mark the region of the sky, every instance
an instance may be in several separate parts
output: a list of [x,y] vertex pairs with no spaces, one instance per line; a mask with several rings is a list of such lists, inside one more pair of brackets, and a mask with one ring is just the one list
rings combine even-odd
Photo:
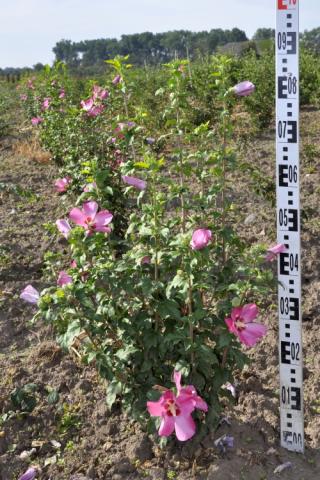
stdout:
[[[157,32],[184,29],[195,31],[208,30],[215,28],[229,29],[237,27],[245,31],[250,38],[259,27],[274,27],[275,0],[0,0],[0,68],[31,66],[38,62],[51,64],[54,58],[52,49],[58,40],[65,39],[76,41],[100,38],[120,38],[122,34],[138,33],[146,31]],[[319,4],[320,0],[300,0],[300,25],[302,31],[320,26]]]

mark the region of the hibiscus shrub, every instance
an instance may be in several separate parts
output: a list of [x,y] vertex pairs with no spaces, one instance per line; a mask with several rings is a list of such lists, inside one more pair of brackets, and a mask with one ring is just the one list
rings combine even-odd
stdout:
[[[109,407],[119,401],[136,419],[145,420],[147,411],[160,419],[159,434],[166,437],[175,430],[178,439],[183,441],[192,437],[196,430],[195,420],[205,429],[213,425],[219,417],[221,395],[230,396],[226,384],[233,381],[235,371],[242,368],[248,359],[242,347],[253,347],[267,332],[259,317],[258,304],[265,310],[265,300],[274,285],[273,275],[265,264],[264,248],[247,246],[236,234],[237,207],[231,202],[229,192],[232,187],[232,176],[237,168],[233,130],[232,110],[236,102],[253,93],[254,85],[247,80],[232,88],[229,73],[229,59],[214,62],[215,109],[219,114],[217,124],[193,125],[190,121],[189,74],[187,62],[177,60],[165,66],[167,84],[155,93],[162,103],[163,130],[151,136],[148,120],[153,112],[143,112],[130,104],[130,84],[127,80],[128,58],[118,57],[110,63],[116,71],[108,88],[90,85],[90,96],[63,112],[49,105],[45,112],[40,134],[53,149],[57,148],[52,125],[68,125],[69,131],[63,136],[59,149],[65,151],[63,177],[56,182],[55,188],[59,194],[71,191],[79,194],[76,206],[55,224],[70,246],[70,254],[65,269],[53,262],[49,268],[55,273],[57,285],[45,289],[40,295],[28,286],[21,297],[40,306],[37,314],[55,326],[61,345],[76,352],[85,363],[94,365],[107,383],[107,400]],[[283,248],[278,246],[268,253],[272,260]],[[169,390],[173,371],[176,391]],[[181,374],[186,380],[187,386],[181,387]],[[74,124],[63,116],[76,119]],[[71,149],[67,139],[74,143]]]

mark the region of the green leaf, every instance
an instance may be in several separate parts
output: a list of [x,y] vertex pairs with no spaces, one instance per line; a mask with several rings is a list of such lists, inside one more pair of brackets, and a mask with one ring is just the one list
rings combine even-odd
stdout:
[[111,408],[114,403],[115,403],[117,396],[121,393],[122,389],[122,384],[121,382],[116,380],[112,380],[109,384],[106,391],[106,397],[107,405]]
[[218,344],[221,349],[222,348],[229,346],[232,340],[231,337],[232,336],[228,333],[223,333],[219,335]]
[[164,319],[168,317],[179,320],[181,317],[181,315],[178,304],[173,300],[163,300],[158,306],[158,312],[162,319]]
[[138,351],[139,350],[135,347],[131,345],[128,345],[126,348],[118,350],[116,354],[114,355],[120,360],[127,361],[131,355]]
[[58,403],[59,399],[59,392],[56,390],[54,389],[50,391],[47,397],[47,400],[50,405],[52,405]]

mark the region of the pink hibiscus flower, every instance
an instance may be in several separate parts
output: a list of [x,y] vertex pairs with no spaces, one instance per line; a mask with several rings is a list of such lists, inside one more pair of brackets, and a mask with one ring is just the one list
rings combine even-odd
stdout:
[[268,248],[266,257],[265,258],[266,261],[272,261],[276,259],[277,255],[286,251],[287,251],[287,249],[284,244],[278,244],[273,247]]
[[63,219],[60,219],[56,221],[56,225],[61,234],[67,239],[71,230],[71,227],[68,221]]
[[232,309],[230,318],[226,318],[225,322],[230,332],[235,334],[244,345],[251,347],[255,345],[267,332],[267,326],[254,322],[258,314],[258,308],[256,304],[248,304],[241,307],[236,307]]
[[94,106],[94,102],[93,98],[89,98],[89,99],[80,101],[80,104],[83,110],[87,111],[87,112]]
[[64,271],[60,271],[58,276],[57,281],[58,286],[62,286],[61,287],[68,284],[71,284],[73,281],[72,277],[66,272]]
[[147,183],[144,181],[135,177],[129,176],[122,176],[122,178],[123,182],[140,190],[142,190],[146,189]]
[[33,84],[33,80],[29,79],[27,82],[27,88],[34,90],[35,88]]
[[32,125],[38,125],[43,122],[43,118],[41,117],[33,117],[31,120]]
[[69,214],[69,218],[75,223],[85,229],[88,236],[93,234],[94,232],[98,232],[109,233],[111,230],[111,228],[107,226],[112,220],[113,216],[109,211],[105,210],[98,212],[98,204],[94,201],[89,201],[84,203],[82,209],[76,208],[72,209]]
[[198,250],[202,249],[206,247],[210,241],[212,237],[212,233],[210,230],[206,229],[198,229],[194,231],[190,244],[192,249],[194,250]]
[[116,75],[113,79],[112,81],[113,85],[116,85],[120,83],[122,79],[120,75]]
[[69,177],[65,177],[61,179],[57,179],[54,185],[55,185],[55,188],[58,193],[62,193],[66,191],[67,191],[69,185],[72,181],[73,180]]
[[252,94],[255,90],[255,86],[252,82],[248,81],[243,81],[233,87],[233,92],[238,96],[248,96]]
[[50,97],[46,97],[46,99],[45,97],[42,103],[42,110],[46,110],[49,109],[51,101],[51,98]]
[[109,96],[109,92],[101,87],[97,85],[94,85],[93,88],[93,98],[94,100],[97,99],[103,100]]
[[97,188],[97,186],[96,182],[94,182],[86,184],[84,188],[83,187],[83,191],[87,193],[92,192]]
[[191,414],[197,407],[205,411],[208,409],[207,404],[198,396],[194,386],[181,387],[181,374],[174,372],[174,377],[178,393],[176,396],[170,389],[164,392],[158,401],[154,402],[151,401],[147,402],[147,408],[151,416],[161,417],[162,418],[160,427],[158,432],[160,436],[170,436],[174,430],[179,441],[185,441],[191,438],[196,433],[196,426]]
[[94,105],[92,108],[87,111],[87,115],[91,117],[95,117],[101,114],[105,107],[103,106],[105,105]]
[[150,264],[151,262],[151,257],[149,256],[145,256],[141,258],[140,263],[142,265],[146,264]]
[[37,304],[39,300],[40,296],[40,293],[31,285],[27,285],[21,293],[19,297],[29,303],[33,304]]
[[22,476],[20,476],[18,480],[34,480],[37,474],[37,470],[33,467],[29,467],[26,471]]

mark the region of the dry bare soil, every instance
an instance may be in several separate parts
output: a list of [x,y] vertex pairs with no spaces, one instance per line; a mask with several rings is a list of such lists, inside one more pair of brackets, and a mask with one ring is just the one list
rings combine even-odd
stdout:
[[[43,224],[59,217],[67,211],[67,207],[54,192],[52,186],[57,173],[54,165],[38,163],[14,152],[12,137],[3,138],[0,144],[1,182],[20,185],[38,195],[34,200],[3,193],[0,198],[0,480],[15,480],[26,470],[29,464],[38,465],[41,469],[37,480],[121,480],[146,479],[271,480],[278,478],[289,480],[318,480],[320,476],[320,375],[320,278],[319,209],[320,187],[320,149],[319,134],[320,112],[310,109],[302,113],[302,232],[303,254],[303,327],[305,395],[305,419],[306,451],[304,455],[287,452],[279,446],[279,397],[278,376],[277,319],[275,313],[265,320],[269,326],[269,334],[250,355],[253,363],[238,378],[238,400],[234,408],[225,410],[231,424],[224,423],[200,443],[196,439],[186,444],[179,444],[173,440],[163,451],[157,446],[156,437],[150,437],[143,433],[138,425],[128,419],[117,408],[109,412],[104,401],[104,386],[99,380],[94,370],[83,365],[75,356],[62,352],[55,342],[52,330],[41,322],[29,324],[35,309],[19,300],[19,293],[29,282],[40,289],[45,285],[43,277],[43,254],[49,250],[64,250],[64,243],[46,233]],[[248,180],[244,178],[237,181],[236,194],[241,204],[242,217],[238,220],[241,233],[250,243],[259,242],[273,243],[275,239],[275,212],[271,205],[248,188]],[[274,176],[274,135],[271,130],[258,138],[249,151],[247,160],[260,167],[265,175]],[[9,393],[29,383],[35,384],[36,407],[29,415],[10,415],[13,410]],[[225,433],[234,437],[234,447],[222,455],[214,446],[214,440]],[[59,400],[53,404],[48,403],[48,392],[51,388],[59,392]],[[276,466],[288,461],[293,465],[281,473],[274,473]],[[29,459],[21,459],[21,453],[35,448]]]

